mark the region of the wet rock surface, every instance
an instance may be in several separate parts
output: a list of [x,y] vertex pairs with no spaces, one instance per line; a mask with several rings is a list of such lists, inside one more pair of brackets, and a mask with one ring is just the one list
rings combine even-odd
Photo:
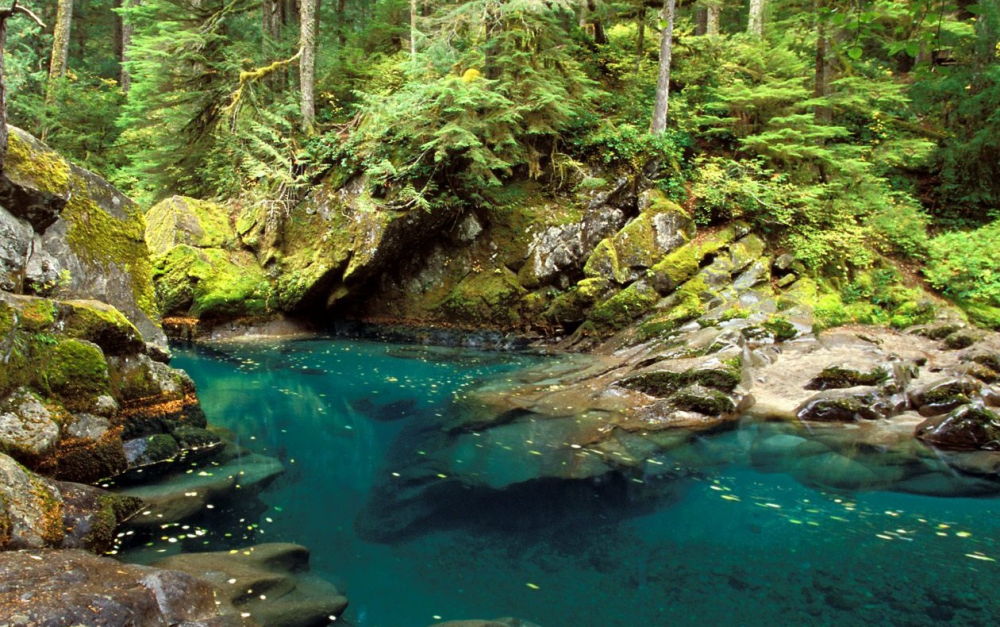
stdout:
[[251,627],[257,624],[244,619],[214,587],[183,572],[128,565],[79,550],[55,551],[11,551],[0,553],[0,623],[13,626],[45,625],[55,627],[70,627],[80,625],[100,625],[104,627],[161,627],[165,625],[184,625],[190,627]]
[[309,551],[301,545],[273,543],[252,546],[235,551],[196,553],[175,556],[153,563],[158,568],[183,572],[213,584],[224,598],[241,612],[267,627],[310,627],[329,624],[342,614],[349,602],[334,585],[309,573]]

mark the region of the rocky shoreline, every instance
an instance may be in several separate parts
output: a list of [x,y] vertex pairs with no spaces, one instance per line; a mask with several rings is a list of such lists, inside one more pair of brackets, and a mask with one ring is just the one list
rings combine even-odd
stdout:
[[[336,588],[309,573],[307,549],[298,545],[258,544],[219,553],[183,553],[141,567],[98,556],[122,546],[116,530],[126,519],[136,538],[197,520],[217,504],[237,502],[252,518],[258,494],[285,471],[280,461],[246,449],[207,423],[190,377],[172,367],[155,304],[174,316],[163,322],[171,336],[192,340],[303,336],[317,330],[295,316],[337,311],[368,322],[347,322],[333,330],[355,337],[496,349],[535,348],[560,355],[557,360],[472,388],[433,428],[408,432],[409,444],[394,453],[395,478],[382,477],[356,524],[359,536],[388,543],[460,514],[471,500],[492,504],[502,525],[512,503],[566,504],[552,495],[581,489],[607,497],[593,507],[644,509],[673,497],[679,476],[709,463],[704,459],[662,461],[691,441],[750,421],[763,425],[746,451],[755,467],[831,491],[889,490],[936,495],[983,495],[1000,493],[1000,335],[971,327],[960,312],[927,294],[867,275],[846,291],[877,294],[877,298],[835,299],[788,255],[769,256],[764,241],[739,224],[698,234],[686,210],[630,181],[618,181],[528,224],[523,213],[374,219],[352,210],[354,186],[318,188],[280,234],[249,212],[233,216],[218,205],[174,197],[143,217],[137,207],[100,178],[70,164],[25,133],[14,130],[9,161],[0,177],[0,477],[0,624],[257,625],[299,627],[330,624],[348,603]],[[518,468],[517,472],[464,473],[453,464],[458,450],[484,468]],[[428,254],[393,262],[393,254],[445,233]],[[532,627],[516,619],[444,623],[449,627]],[[314,250],[303,243],[320,230],[330,235]],[[385,326],[388,312],[414,325]],[[184,530],[177,545],[198,539],[196,530]],[[888,324],[840,326],[856,320]]]

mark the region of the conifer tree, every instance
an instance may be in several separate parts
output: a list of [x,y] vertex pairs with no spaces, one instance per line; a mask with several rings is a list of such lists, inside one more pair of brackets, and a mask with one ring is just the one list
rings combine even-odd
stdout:
[[676,4],[676,0],[664,0],[663,10],[661,16],[661,23],[662,27],[656,96],[650,132],[655,135],[664,132],[667,126],[668,116],[669,91],[672,56],[673,36]]

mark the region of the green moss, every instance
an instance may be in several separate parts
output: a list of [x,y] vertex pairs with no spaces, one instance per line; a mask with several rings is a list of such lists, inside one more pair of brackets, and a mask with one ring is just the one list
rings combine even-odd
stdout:
[[96,344],[107,353],[114,354],[140,350],[142,346],[142,336],[132,323],[117,309],[100,303],[85,303],[77,301],[66,302],[68,311],[62,316],[63,331],[67,337],[86,340]]
[[204,318],[238,316],[257,316],[268,313],[273,298],[271,284],[250,254],[242,251],[228,251],[220,249],[198,249],[180,244],[155,260],[155,276],[156,292],[164,315],[179,314]]
[[484,324],[508,327],[517,325],[521,320],[516,306],[526,291],[518,282],[516,276],[505,268],[498,268],[494,271],[473,272],[456,285],[439,307],[449,315],[449,319],[460,324]]
[[16,131],[11,131],[9,137],[6,168],[15,178],[31,184],[41,191],[58,196],[64,196],[68,194],[71,170],[69,163],[54,151],[45,149],[40,145],[33,145]]
[[815,319],[814,329],[818,330],[846,324],[849,320],[848,316],[840,297],[837,293],[827,293],[817,298],[813,307]]
[[26,332],[33,333],[43,332],[49,329],[54,323],[56,319],[57,310],[54,302],[46,299],[33,299],[22,306],[20,312],[20,321],[22,327]]
[[796,338],[798,332],[794,325],[784,318],[780,316],[773,316],[762,323],[762,327],[772,334],[776,341],[785,341]]
[[667,398],[685,386],[697,385],[723,392],[731,392],[740,384],[742,377],[741,360],[737,357],[720,362],[710,363],[681,372],[661,371],[641,373],[623,380],[620,385],[631,389],[635,389],[654,396]]
[[96,345],[79,340],[69,339],[38,350],[38,380],[45,391],[59,398],[69,411],[84,411],[91,408],[95,398],[110,391],[108,369],[103,353]]
[[687,388],[679,391],[670,398],[670,402],[679,409],[696,412],[711,416],[730,414],[735,411],[735,405],[732,399],[724,393],[716,390],[701,388]]
[[589,278],[581,281],[571,289],[558,295],[544,312],[543,317],[547,320],[560,324],[578,322],[585,319],[587,310],[597,301],[607,295],[611,287],[610,281],[604,278]]
[[14,331],[17,322],[17,318],[15,309],[6,303],[1,301],[0,302],[0,342]]
[[1000,307],[995,307],[990,305],[977,302],[960,300],[955,302],[966,314],[971,322],[977,325],[990,329],[1000,331]]
[[700,242],[690,242],[667,255],[652,267],[650,274],[653,285],[662,294],[667,294],[673,291],[678,286],[694,277],[707,258],[715,255],[732,242],[735,236],[735,231],[733,227],[728,227],[708,237]]
[[890,376],[888,370],[884,368],[876,368],[870,371],[863,371],[837,366],[829,366],[822,371],[808,384],[807,389],[815,389],[819,390],[845,388],[857,386],[873,386],[885,382]]
[[145,240],[145,222],[141,212],[137,206],[129,205],[124,208],[126,216],[123,220],[106,213],[94,200],[87,181],[81,177],[75,177],[71,182],[74,191],[62,215],[68,224],[67,241],[73,252],[86,263],[103,269],[108,275],[129,277],[136,306],[152,320],[158,320],[158,315],[152,278],[152,268]]
[[52,547],[60,545],[65,537],[65,531],[63,517],[63,504],[54,491],[47,486],[39,477],[31,476],[32,485],[31,494],[42,510],[41,528],[37,530],[40,536],[47,546]]
[[177,196],[162,201],[150,209],[146,215],[145,238],[152,254],[163,254],[179,243],[203,248],[224,247],[231,245],[235,238],[235,233],[230,225],[228,211],[225,207],[213,202]]
[[920,324],[926,324],[934,320],[936,313],[936,309],[932,303],[924,297],[919,301],[910,301],[904,303],[893,311],[890,320],[890,325],[894,328],[901,329]]
[[615,280],[619,282],[625,282],[621,279],[620,265],[617,252],[610,238],[600,241],[585,263],[583,271],[585,276],[589,278],[600,278],[608,280]]
[[656,233],[651,214],[645,212],[631,221],[614,237],[613,244],[622,271],[637,268],[647,268],[653,265],[658,257],[658,247],[655,239]]
[[648,312],[660,299],[659,294],[643,280],[635,283],[593,308],[588,317],[597,330],[603,333],[616,331],[624,328],[637,318]]

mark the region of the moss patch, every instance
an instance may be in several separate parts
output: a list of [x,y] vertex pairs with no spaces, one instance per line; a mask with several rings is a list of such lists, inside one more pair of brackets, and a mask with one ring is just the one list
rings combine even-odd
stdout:
[[67,339],[41,349],[38,356],[39,380],[46,391],[60,399],[65,407],[71,411],[85,411],[91,409],[96,397],[110,392],[107,363],[101,350],[94,344],[79,340]]
[[235,316],[255,316],[267,313],[273,300],[271,284],[251,255],[242,251],[228,251],[220,249],[199,249],[180,244],[166,254],[155,259],[155,274],[156,292],[164,315],[187,315],[204,318]]
[[449,294],[439,308],[451,316],[452,321],[461,324],[479,324],[498,325],[507,327],[514,326],[520,322],[520,317],[517,311],[517,303],[526,293],[513,273],[505,268],[499,268],[491,272],[474,272],[465,277]]
[[152,268],[145,240],[145,222],[141,212],[137,206],[129,204],[124,207],[125,218],[121,219],[107,213],[92,199],[97,195],[92,192],[88,180],[80,176],[73,176],[71,182],[73,193],[61,216],[68,222],[67,241],[73,252],[86,263],[99,267],[110,276],[125,276],[130,278],[134,300],[138,308],[152,320],[158,319],[152,276]]
[[9,136],[6,169],[19,180],[32,185],[40,191],[65,198],[69,190],[71,168],[69,163],[54,151],[42,149],[41,144],[33,145],[16,131],[10,131]]
[[235,233],[230,225],[228,211],[225,207],[213,202],[175,196],[160,202],[149,210],[146,215],[145,238],[152,254],[157,255],[164,254],[176,245],[181,244],[205,248],[217,248],[226,247],[235,241]]
[[71,301],[66,304],[67,311],[62,317],[63,331],[69,338],[86,340],[97,344],[107,354],[121,354],[127,352],[138,352],[143,346],[142,336],[132,323],[120,312],[113,307],[96,302]]
[[613,332],[625,328],[634,320],[648,312],[660,299],[660,295],[646,281],[638,281],[595,307],[590,313],[588,319],[599,333]]
[[876,368],[870,371],[864,371],[838,366],[828,366],[809,382],[807,389],[821,390],[853,387],[858,386],[872,386],[880,384],[886,381],[890,375],[886,368]]

